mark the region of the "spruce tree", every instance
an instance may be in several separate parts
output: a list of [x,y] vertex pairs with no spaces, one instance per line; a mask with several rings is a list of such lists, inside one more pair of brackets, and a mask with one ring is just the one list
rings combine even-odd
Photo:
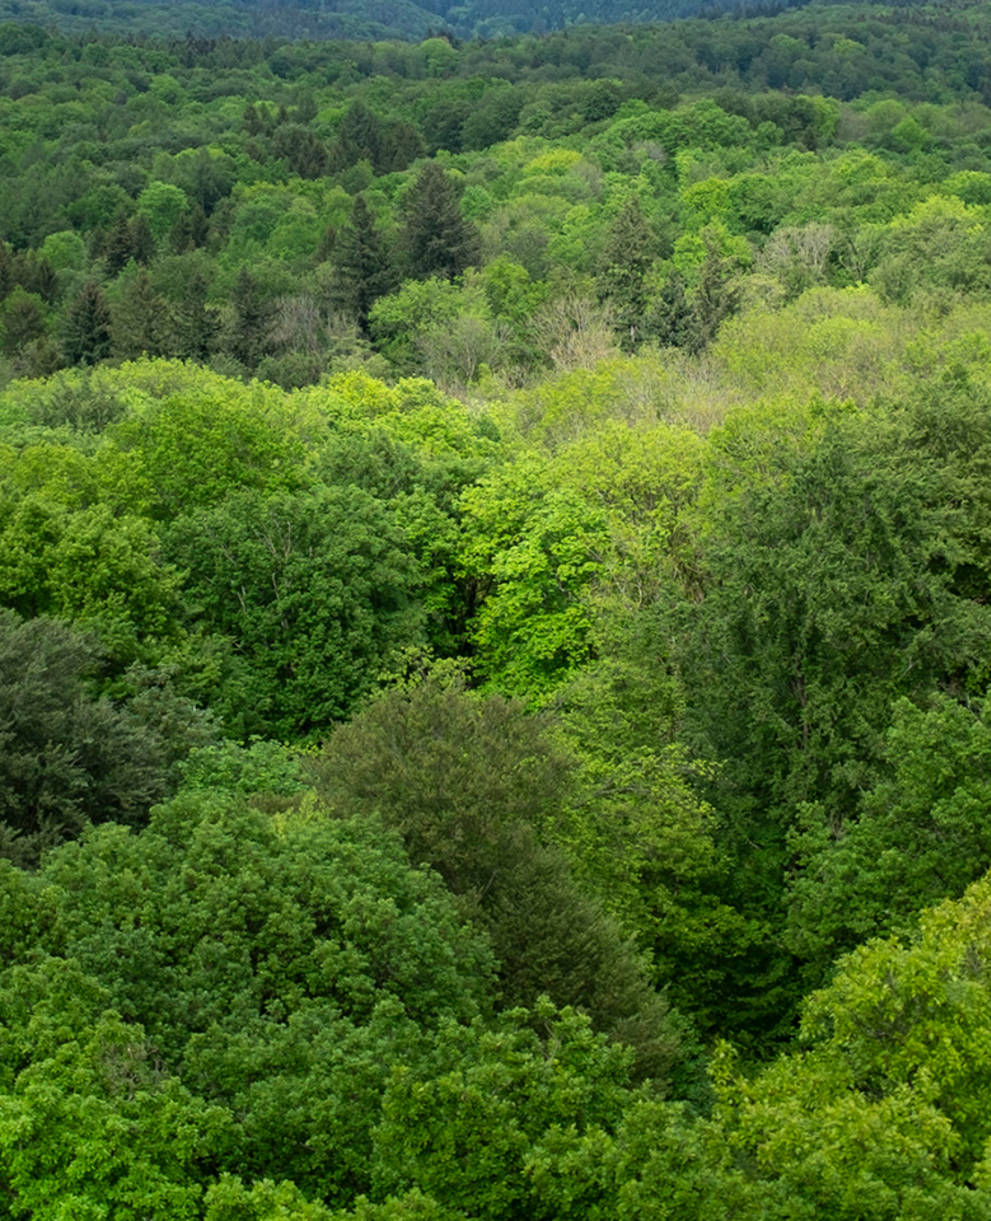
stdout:
[[113,354],[124,359],[130,359],[143,355],[159,355],[162,351],[162,318],[164,310],[164,301],[153,289],[147,271],[142,268],[124,288],[112,313],[111,331]]
[[11,290],[15,284],[14,265],[13,260],[6,242],[0,240],[0,299],[4,298]]
[[647,303],[647,289],[646,278],[653,261],[654,238],[637,197],[632,195],[619,211],[608,232],[601,257],[598,284],[600,297],[609,303],[615,313],[622,346],[629,351],[635,347],[642,334]]
[[155,240],[146,218],[143,214],[138,213],[131,220],[128,227],[128,232],[130,244],[130,255],[138,264],[148,264],[155,256]]
[[349,168],[361,160],[367,160],[377,172],[383,168],[381,159],[383,135],[383,125],[381,120],[359,100],[352,104],[341,120],[332,154],[332,166],[338,170]]
[[69,309],[64,324],[62,339],[63,353],[68,364],[94,364],[110,355],[110,311],[103,293],[98,284],[89,280],[80,290]]
[[396,280],[391,262],[375,225],[375,218],[368,208],[363,196],[359,194],[354,201],[348,225],[341,231],[334,248],[333,261],[332,302],[356,322],[361,331],[367,333],[370,309],[376,300],[391,290]]
[[106,235],[103,246],[104,259],[108,276],[116,276],[126,265],[133,256],[133,246],[129,219],[126,212],[120,211],[115,217]]
[[424,279],[434,276],[451,280],[480,258],[480,239],[475,226],[465,221],[461,214],[454,186],[437,162],[428,162],[412,185],[403,202],[403,237],[410,277]]
[[232,302],[233,310],[227,340],[227,351],[249,369],[254,369],[258,363],[270,350],[269,332],[273,318],[273,310],[270,302],[264,298],[258,282],[246,268],[242,267],[237,280]]

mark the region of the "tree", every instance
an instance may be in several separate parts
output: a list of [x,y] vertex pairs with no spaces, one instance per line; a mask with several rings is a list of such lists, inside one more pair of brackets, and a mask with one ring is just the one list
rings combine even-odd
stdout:
[[273,818],[217,787],[181,795],[156,810],[151,826],[137,835],[118,825],[101,828],[83,843],[49,857],[38,886],[11,870],[4,877],[4,972],[0,978],[0,1008],[9,1037],[0,1053],[6,1100],[0,1127],[6,1190],[17,1206],[44,1217],[45,1202],[74,1200],[74,1215],[202,1216],[191,1204],[218,1175],[291,1180],[304,1194],[344,1205],[371,1186],[373,1135],[393,1067],[430,1075],[430,1065],[456,1026],[470,1023],[487,1009],[493,958],[482,936],[465,927],[436,877],[410,868],[399,843],[379,826],[336,821],[316,810]]
[[403,226],[402,237],[410,273],[416,280],[436,276],[450,280],[459,275],[478,259],[480,253],[479,238],[476,228],[462,218],[454,186],[439,164],[427,162],[403,198],[401,209]]
[[0,610],[0,854],[24,863],[36,863],[41,850],[78,834],[87,823],[115,819],[126,822],[139,821],[166,790],[161,741],[126,710],[91,695],[88,684],[100,667],[101,655],[94,639],[58,621],[45,618],[23,621],[12,611]]
[[312,766],[319,793],[342,815],[367,816],[375,811],[402,834],[412,860],[437,870],[461,903],[461,909],[488,931],[498,960],[504,1004],[533,1005],[543,993],[559,1005],[581,1006],[590,1016],[594,1028],[636,1048],[639,1074],[665,1081],[678,1054],[677,1022],[660,996],[646,984],[637,954],[597,903],[580,893],[563,853],[546,840],[576,782],[571,764],[540,719],[528,716],[517,702],[469,693],[458,678],[440,673],[383,695],[346,725],[336,728]]
[[143,268],[126,283],[112,312],[111,332],[114,355],[124,359],[133,359],[143,354],[152,356],[159,354],[163,346],[162,327],[166,301],[154,291],[147,270]]
[[991,841],[985,816],[991,797],[987,774],[991,753],[988,700],[973,707],[938,693],[922,708],[903,698],[895,706],[882,752],[887,774],[863,796],[858,809],[841,836],[834,836],[814,810],[807,811],[808,826],[794,840],[799,856],[789,895],[789,940],[795,951],[823,963],[872,936],[911,928],[919,911],[946,898],[956,898],[991,867]]
[[227,350],[249,370],[253,370],[264,355],[271,350],[269,331],[274,315],[274,307],[264,294],[258,281],[245,266],[239,272],[232,298],[232,312],[229,322],[226,340]]
[[384,136],[384,124],[362,101],[358,100],[351,103],[340,122],[331,155],[332,168],[337,171],[349,168],[364,160],[380,173],[382,169],[382,148]]
[[273,152],[286,160],[292,173],[307,179],[315,179],[325,175],[328,164],[328,153],[321,141],[307,128],[298,124],[282,124],[277,128],[273,140]]
[[111,319],[110,310],[102,290],[95,281],[87,281],[70,305],[63,325],[62,344],[66,361],[70,364],[95,364],[109,356],[111,348]]
[[179,219],[189,209],[189,200],[185,192],[179,187],[171,183],[153,180],[143,189],[137,199],[137,213],[144,218],[155,241],[159,241],[167,235]]
[[358,699],[371,689],[393,651],[423,642],[423,614],[416,597],[420,577],[417,565],[408,555],[406,539],[381,503],[353,486],[260,495],[252,490],[229,496],[223,504],[188,513],[171,525],[165,541],[170,555],[189,572],[185,585],[192,622],[231,638],[250,675],[253,729],[293,738],[318,733],[351,711]]
[[616,326],[621,336],[621,345],[627,350],[634,348],[643,331],[648,299],[647,274],[652,264],[655,241],[637,196],[631,196],[625,203],[610,226],[601,255],[598,282],[600,296],[610,304],[615,315]]
[[2,338],[2,351],[9,356],[14,356],[23,351],[28,344],[43,337],[46,329],[44,312],[39,298],[19,286],[9,294],[0,311],[0,323]]
[[204,361],[213,349],[219,327],[219,321],[216,308],[207,304],[209,283],[205,270],[193,267],[184,283],[184,290],[178,300],[174,299],[167,303],[164,315],[159,322],[161,342],[166,353],[185,359]]
[[363,195],[355,196],[348,224],[337,235],[333,251],[332,302],[356,321],[360,330],[367,335],[369,328],[369,313],[376,300],[390,292],[395,285],[395,275],[391,261]]

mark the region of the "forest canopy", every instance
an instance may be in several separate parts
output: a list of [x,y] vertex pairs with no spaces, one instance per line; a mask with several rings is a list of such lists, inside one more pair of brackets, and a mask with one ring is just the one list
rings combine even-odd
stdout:
[[404,10],[401,42],[385,5],[361,31],[333,26],[346,10],[230,7],[225,30],[157,25],[154,5],[113,6],[61,14],[28,5],[0,33],[0,1188],[10,1217],[492,1221],[523,1217],[886,1221],[991,1218],[991,1106],[987,1103],[991,706],[991,93],[987,14],[979,8],[808,6],[771,14],[597,27],[591,9],[559,33],[551,7],[517,33],[513,9]]

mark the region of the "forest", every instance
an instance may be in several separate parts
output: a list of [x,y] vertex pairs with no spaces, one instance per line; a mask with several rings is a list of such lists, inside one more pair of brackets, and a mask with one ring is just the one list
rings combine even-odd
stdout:
[[991,19],[979,5],[807,6],[768,15],[731,14],[463,40],[427,29],[362,41],[91,28],[38,15],[28,4],[0,30],[0,1216],[38,1221],[517,1221],[991,1221]]

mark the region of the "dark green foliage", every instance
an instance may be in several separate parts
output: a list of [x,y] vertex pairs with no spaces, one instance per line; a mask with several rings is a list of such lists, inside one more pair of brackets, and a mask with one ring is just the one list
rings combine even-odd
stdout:
[[154,253],[154,241],[145,217],[140,214],[129,216],[127,212],[121,211],[116,216],[104,242],[103,255],[107,271],[110,276],[115,276],[125,267],[130,260],[146,264]]
[[125,286],[112,312],[111,335],[114,355],[123,359],[132,359],[141,355],[158,355],[166,343],[164,327],[165,300],[154,291],[146,269],[142,268]]
[[628,350],[633,349],[644,330],[648,296],[646,277],[653,261],[655,240],[644,215],[639,199],[633,195],[623,206],[610,227],[602,254],[598,282],[600,296],[609,302],[614,311],[622,345]]
[[562,852],[541,840],[575,787],[574,767],[537,720],[527,716],[520,705],[495,696],[483,698],[465,691],[459,682],[434,678],[378,698],[349,724],[336,730],[312,766],[319,793],[343,816],[377,813],[402,833],[412,860],[425,862],[438,871],[469,914],[489,932],[499,963],[504,1003],[531,1004],[543,993],[558,1004],[577,1005],[588,1012],[595,1027],[636,1048],[640,1072],[663,1080],[674,1062],[678,1041],[675,1026],[661,998],[647,986],[632,948],[597,904],[580,893]]
[[99,285],[93,281],[88,281],[80,290],[70,306],[63,325],[62,340],[63,353],[68,364],[97,364],[111,353],[111,315],[106,299]]
[[226,338],[226,349],[247,368],[254,368],[260,360],[271,348],[270,330],[274,315],[272,303],[264,293],[258,280],[246,267],[242,267],[238,275],[232,302],[232,313],[229,320]]
[[808,827],[795,841],[801,864],[790,889],[789,925],[796,951],[822,963],[868,938],[909,927],[918,911],[947,897],[956,897],[991,868],[991,829],[988,825],[988,763],[991,746],[986,703],[973,709],[942,695],[924,710],[903,699],[896,705],[882,755],[889,774],[862,797],[856,818],[837,836],[822,819],[822,812],[814,806],[806,812]]
[[170,301],[158,321],[159,336],[165,353],[185,359],[204,361],[212,350],[219,328],[219,322],[216,311],[207,304],[208,285],[205,274],[194,269],[186,281],[182,299]]
[[403,243],[410,275],[418,280],[435,276],[452,280],[479,258],[479,241],[476,229],[462,217],[454,186],[439,164],[428,162],[411,185],[402,202],[403,228]]
[[337,129],[337,137],[331,156],[334,170],[346,169],[363,160],[377,170],[383,168],[383,146],[385,134],[381,120],[361,102],[357,101],[352,104],[345,113]]
[[420,574],[406,554],[405,538],[376,499],[354,487],[260,496],[254,492],[230,495],[222,505],[191,512],[176,520],[167,533],[167,552],[186,572],[186,610],[190,620],[229,637],[251,674],[247,707],[224,710],[249,715],[253,726],[278,736],[296,737],[318,732],[348,713],[359,696],[367,691],[393,650],[422,643],[423,613],[415,598]]
[[162,739],[129,708],[119,708],[94,694],[91,681],[99,668],[100,654],[93,640],[55,620],[39,618],[25,622],[12,612],[0,611],[0,852],[22,863],[35,862],[41,850],[77,834],[87,822],[114,820],[133,823],[143,818],[152,802],[164,794],[167,783]]
[[396,278],[392,262],[375,224],[375,220],[363,196],[359,194],[355,199],[348,224],[337,235],[333,251],[334,277],[332,287],[333,303],[355,321],[362,332],[367,334],[369,311],[376,300],[390,291],[395,286]]
[[317,137],[305,127],[293,124],[279,125],[273,138],[273,150],[276,156],[285,158],[292,173],[304,178],[312,179],[320,177],[326,172],[328,165],[327,150]]
[[28,345],[42,337],[46,328],[44,313],[40,299],[18,287],[7,297],[0,312],[0,335],[2,335],[2,351],[9,356],[15,356],[24,352]]

